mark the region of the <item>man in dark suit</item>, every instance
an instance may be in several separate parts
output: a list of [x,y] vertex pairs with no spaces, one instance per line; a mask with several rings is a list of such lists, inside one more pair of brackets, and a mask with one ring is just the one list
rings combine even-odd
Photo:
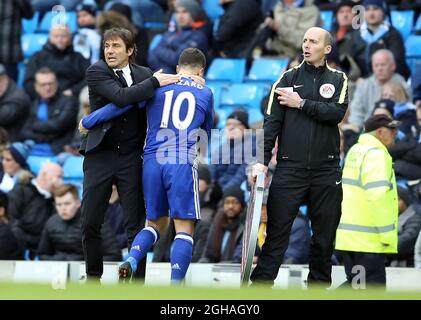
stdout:
[[[112,183],[116,184],[121,200],[124,216],[124,222],[127,234],[129,249],[137,232],[143,228],[145,219],[145,211],[141,181],[141,174],[142,166],[141,155],[146,133],[146,115],[144,109],[132,108],[121,116],[94,128],[83,139],[80,152],[85,156],[83,167],[84,173],[82,212],[82,237],[88,279],[99,279],[103,272],[103,264],[101,240],[101,228],[112,189]],[[133,34],[129,30],[121,28],[113,28],[106,31],[103,38],[104,58],[88,68],[86,75],[89,91],[89,98],[92,111],[100,108],[109,103],[113,103],[119,107],[123,107],[152,97],[156,88],[177,82],[181,77],[174,75],[170,75],[159,72],[153,74],[149,69],[133,64],[136,53],[136,48]]]

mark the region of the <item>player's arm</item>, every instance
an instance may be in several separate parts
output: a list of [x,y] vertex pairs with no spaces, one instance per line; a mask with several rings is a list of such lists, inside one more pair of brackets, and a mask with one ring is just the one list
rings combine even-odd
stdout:
[[131,105],[120,108],[113,104],[114,103],[109,103],[103,107],[94,111],[87,116],[82,119],[82,123],[83,127],[87,129],[91,129],[97,125],[105,122],[115,118],[123,114],[134,107]]

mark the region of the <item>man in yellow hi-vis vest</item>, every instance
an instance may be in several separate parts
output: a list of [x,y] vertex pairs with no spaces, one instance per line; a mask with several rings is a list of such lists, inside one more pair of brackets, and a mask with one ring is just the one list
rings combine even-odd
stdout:
[[397,253],[397,234],[398,204],[396,182],[391,157],[386,147],[394,143],[399,122],[385,115],[376,115],[370,117],[365,124],[365,133],[360,136],[358,143],[350,149],[346,158],[342,178],[343,191],[342,214],[336,237],[336,249],[342,251],[344,264],[348,282],[354,285],[364,283],[385,286],[386,282],[385,257],[389,253]]

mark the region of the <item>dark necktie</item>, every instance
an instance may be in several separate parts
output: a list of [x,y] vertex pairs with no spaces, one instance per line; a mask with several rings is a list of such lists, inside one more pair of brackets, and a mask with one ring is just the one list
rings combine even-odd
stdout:
[[123,86],[124,87],[128,87],[128,85],[124,77],[123,72],[122,70],[117,70],[116,73],[119,79]]

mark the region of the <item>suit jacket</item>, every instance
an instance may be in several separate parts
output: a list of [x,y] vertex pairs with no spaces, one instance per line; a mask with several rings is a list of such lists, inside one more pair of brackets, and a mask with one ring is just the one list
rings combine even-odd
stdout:
[[[133,64],[130,64],[132,75],[133,83],[131,87],[124,87],[118,79],[113,70],[108,66],[104,60],[100,60],[88,68],[86,74],[86,78],[89,90],[89,96],[91,111],[95,111],[109,103],[113,103],[120,108],[153,97],[155,89],[159,87],[159,82],[153,75],[150,69]],[[100,145],[108,131],[113,127],[113,119],[100,125],[89,131],[88,135],[84,136],[79,150],[81,154],[87,154],[101,149]],[[145,121],[142,130],[146,133],[146,123]],[[143,121],[147,117],[143,111]]]

